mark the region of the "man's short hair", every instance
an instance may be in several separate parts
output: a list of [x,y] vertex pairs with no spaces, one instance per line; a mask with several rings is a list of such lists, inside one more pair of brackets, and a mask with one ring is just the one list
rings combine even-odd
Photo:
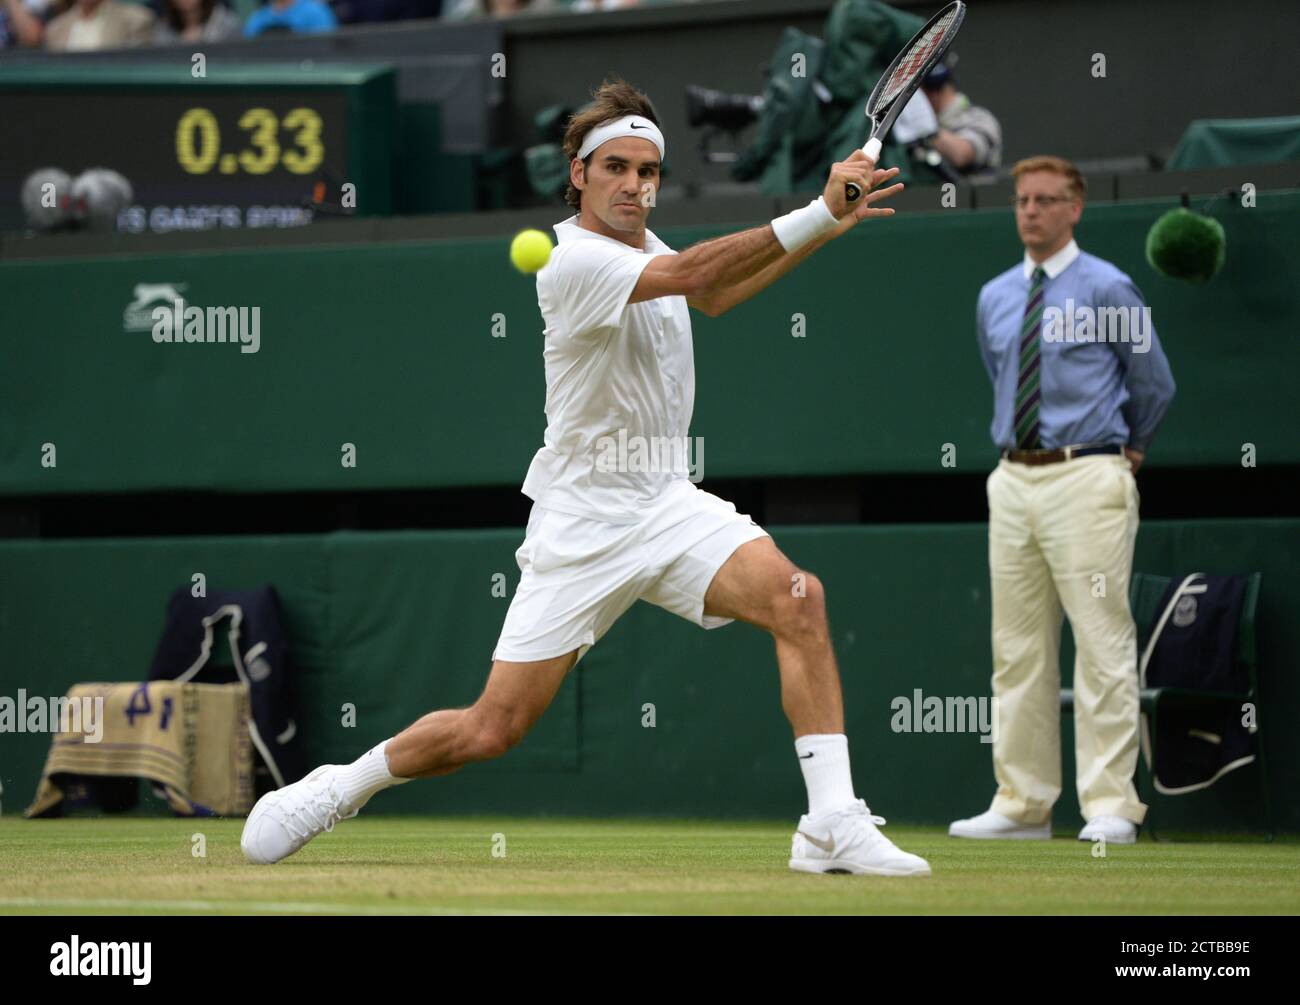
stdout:
[[1073,163],[1063,158],[1047,155],[1040,155],[1023,159],[1017,162],[1012,169],[1012,177],[1017,181],[1024,173],[1045,171],[1061,175],[1067,179],[1069,196],[1081,202],[1085,199],[1087,188],[1086,180]]

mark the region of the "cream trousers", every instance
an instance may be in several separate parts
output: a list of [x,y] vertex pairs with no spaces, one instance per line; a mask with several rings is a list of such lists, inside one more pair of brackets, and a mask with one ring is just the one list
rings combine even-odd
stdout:
[[1136,634],[1128,599],[1133,550],[1138,524],[1139,495],[1127,458],[1115,455],[1093,455],[1053,464],[1032,467],[1003,459],[986,482],[990,511],[989,550],[992,604],[993,692],[998,701],[999,728],[993,744],[994,769],[998,787],[991,810],[1026,824],[1046,823],[1061,789],[1059,640],[1063,613],[1069,617],[1076,645],[1074,701],[1077,794],[1084,819],[1110,814],[1141,824],[1146,812],[1132,784],[1138,756],[1139,715]]

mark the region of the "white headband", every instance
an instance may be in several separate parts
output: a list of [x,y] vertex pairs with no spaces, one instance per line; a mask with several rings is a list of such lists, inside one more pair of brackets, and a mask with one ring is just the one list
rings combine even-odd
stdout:
[[591,130],[587,135],[577,155],[578,159],[583,160],[594,150],[602,144],[610,140],[627,136],[650,140],[658,149],[661,161],[665,154],[665,144],[663,136],[658,127],[648,119],[639,116],[629,115]]

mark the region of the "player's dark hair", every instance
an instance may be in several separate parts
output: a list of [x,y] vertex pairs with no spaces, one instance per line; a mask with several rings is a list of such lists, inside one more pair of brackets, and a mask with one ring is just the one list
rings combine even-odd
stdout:
[[[648,119],[659,127],[660,121],[649,98],[643,93],[619,77],[607,78],[593,94],[593,100],[570,118],[563,139],[563,151],[569,164],[576,157],[586,136],[593,128],[629,115],[635,115]],[[566,204],[579,211],[581,207],[581,191],[568,181],[564,196]],[[590,167],[591,154],[584,161],[585,166]]]

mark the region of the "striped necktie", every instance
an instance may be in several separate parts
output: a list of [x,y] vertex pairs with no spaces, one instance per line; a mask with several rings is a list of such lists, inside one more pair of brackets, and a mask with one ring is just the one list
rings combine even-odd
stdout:
[[1041,392],[1040,369],[1041,351],[1040,324],[1043,312],[1045,272],[1040,265],[1033,272],[1020,335],[1019,350],[1019,366],[1015,405],[1014,428],[1017,449],[1040,449],[1039,432],[1039,419]]

